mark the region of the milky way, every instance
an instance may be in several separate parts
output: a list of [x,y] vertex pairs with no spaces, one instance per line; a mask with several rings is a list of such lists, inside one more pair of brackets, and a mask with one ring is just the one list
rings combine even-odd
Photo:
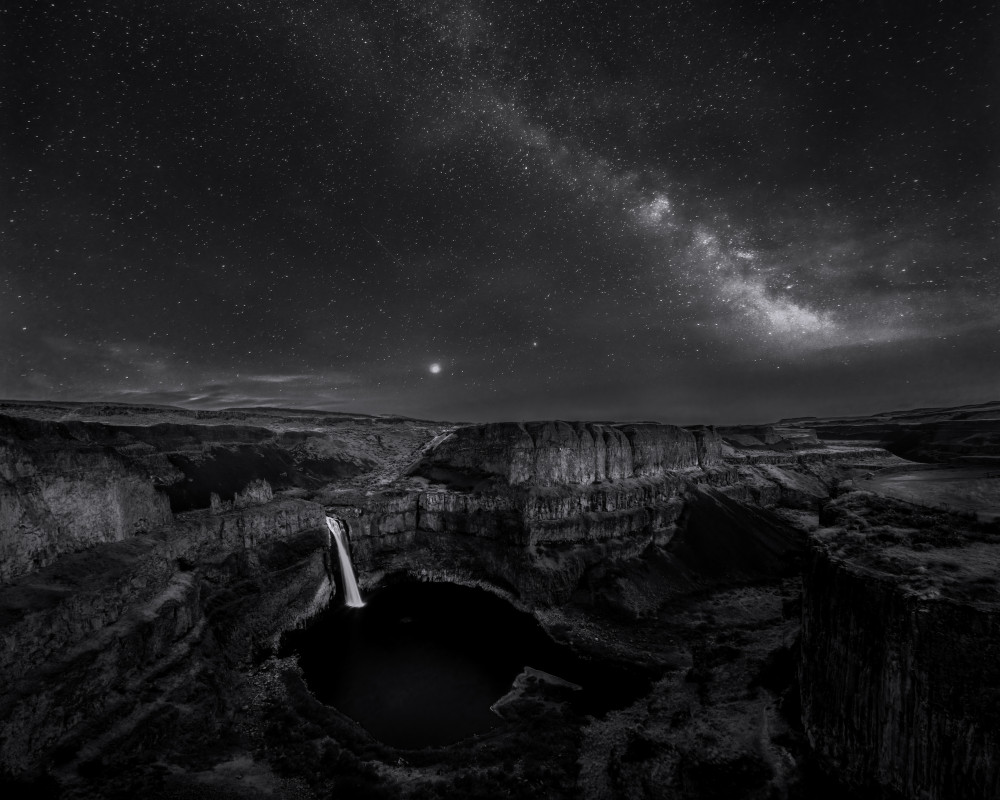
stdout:
[[0,397],[179,403],[210,408],[266,404],[470,420],[544,417],[721,422],[983,400],[1000,395],[997,219],[1000,49],[994,3],[738,2],[189,2],[9,3],[3,7],[3,213]]

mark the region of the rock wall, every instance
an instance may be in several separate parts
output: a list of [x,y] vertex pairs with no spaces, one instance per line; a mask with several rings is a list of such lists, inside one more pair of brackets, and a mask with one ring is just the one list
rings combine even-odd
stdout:
[[[461,427],[437,442],[414,469],[414,473],[437,479],[454,479],[463,475],[472,478],[498,478],[512,485],[528,484],[535,486],[620,480],[635,477],[658,477],[669,471],[699,467],[699,447],[694,433],[679,427],[649,423],[620,425],[593,423],[556,422],[496,423]],[[703,460],[712,458],[712,446],[706,442],[701,451]]]
[[810,422],[822,441],[850,440],[877,443],[893,453],[909,460],[932,463],[960,460],[967,460],[994,463],[1000,455],[1000,415],[995,404],[986,404],[981,408],[970,406],[965,409],[919,409],[908,412],[894,412],[871,417],[817,420]]
[[[211,702],[216,687],[234,666],[247,661],[254,650],[323,607],[333,592],[331,564],[321,506],[301,501],[282,501],[216,516],[201,513],[153,533],[63,556],[55,565],[0,588],[0,740],[0,771],[20,773],[50,762],[58,748],[62,758],[87,758],[87,750],[110,746],[164,708],[162,698],[189,685],[200,687],[202,702]],[[147,687],[155,682],[157,700],[149,702]]]
[[722,451],[722,438],[716,428],[711,426],[695,426],[687,428],[695,438],[698,465],[704,469],[722,463],[723,458]]
[[0,444],[0,583],[54,562],[59,555],[104,542],[118,541],[159,526],[172,519],[167,496],[157,491],[149,480],[113,451],[75,446],[34,446],[9,440]]
[[916,800],[985,800],[1000,797],[1000,661],[1000,611],[995,603],[969,602],[941,596],[937,591],[914,591],[897,577],[878,568],[878,563],[862,565],[840,554],[846,538],[814,538],[804,583],[800,676],[804,722],[811,744],[833,774],[858,788],[877,786]]
[[723,439],[738,446],[749,447],[806,447],[819,446],[820,442],[814,429],[804,427],[775,425],[755,426],[722,426],[717,430]]
[[266,480],[274,490],[300,488],[317,489],[328,483],[356,476],[374,467],[379,459],[391,458],[424,440],[426,427],[416,424],[382,422],[382,434],[367,426],[330,425],[304,430],[289,429],[297,423],[275,420],[273,428],[245,425],[166,422],[146,425],[105,423],[91,420],[40,420],[0,414],[0,440],[41,452],[73,449],[116,454],[141,478],[165,491],[175,512],[209,507],[213,491],[224,502],[232,502],[251,482]]
[[411,492],[390,491],[363,495],[347,491],[328,505],[328,510],[347,522],[353,560],[362,586],[371,586],[392,572],[460,576],[462,583],[491,583],[527,606],[556,604],[567,601],[587,567],[604,559],[635,556],[650,544],[668,542],[684,506],[683,494],[690,483],[683,473],[667,473],[657,479],[645,478],[581,485],[554,485],[538,487],[494,485],[475,491],[454,491],[443,487]]
[[403,487],[367,492],[348,490],[325,494],[329,510],[347,521],[355,565],[362,587],[372,588],[396,573],[437,576],[473,585],[489,584],[525,607],[554,606],[567,601],[593,566],[635,557],[650,545],[664,546],[671,541],[692,493],[713,486],[740,503],[772,506],[780,503],[814,511],[841,479],[840,465],[887,457],[882,450],[843,447],[831,452],[820,450],[742,453],[723,454],[722,440],[714,429],[703,427],[688,430],[653,424],[615,426],[556,422],[467,426],[431,442]]

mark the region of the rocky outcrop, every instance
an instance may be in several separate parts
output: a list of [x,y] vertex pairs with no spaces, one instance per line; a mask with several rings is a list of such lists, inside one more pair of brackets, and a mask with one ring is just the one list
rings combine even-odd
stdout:
[[747,449],[729,447],[724,450],[725,461],[729,464],[756,465],[774,465],[795,468],[812,468],[813,465],[832,464],[843,466],[860,465],[874,466],[900,464],[901,460],[883,448],[859,446],[851,443],[833,445],[827,444],[819,448],[804,450],[776,450],[752,448]]
[[840,523],[839,527],[822,529],[813,536],[804,581],[800,676],[804,724],[811,743],[831,772],[857,788],[880,787],[913,799],[940,800],[957,797],[981,800],[1000,796],[1000,601],[995,570],[1000,548],[994,535],[980,533],[965,520],[934,515],[858,493],[836,500],[823,519]]
[[574,592],[586,570],[599,561],[634,557],[650,544],[668,542],[684,505],[682,494],[704,467],[718,462],[721,443],[711,427],[691,431],[668,425],[543,422],[465,426],[433,441],[409,473],[431,483],[427,489],[329,497],[332,511],[345,513],[362,584],[399,571],[492,585],[526,606],[564,603]]
[[[477,480],[498,479],[512,485],[549,486],[559,484],[579,484],[643,477],[658,477],[669,471],[699,467],[699,448],[694,433],[676,426],[647,423],[612,425],[596,423],[557,422],[495,423],[461,427],[433,444],[413,470],[413,474],[448,483],[473,483]],[[702,448],[702,460],[712,460],[712,446],[706,443]]]
[[[884,450],[841,447],[830,453],[816,448],[800,451],[739,453],[726,447],[714,428],[699,427],[688,430],[657,424],[614,425],[554,423],[468,425],[432,441],[410,471],[409,491],[400,487],[364,493],[348,490],[324,495],[329,510],[346,521],[361,586],[373,586],[397,572],[441,577],[475,585],[490,585],[526,607],[559,605],[573,595],[587,571],[596,565],[635,557],[647,547],[669,544],[691,496],[707,486],[717,488],[737,502],[769,506],[782,503],[814,511],[841,479],[841,464],[888,457]],[[782,466],[756,462],[770,455]]]
[[765,426],[725,426],[718,429],[719,435],[728,443],[738,447],[784,449],[819,446],[820,444],[815,430],[806,427],[773,425]]
[[[777,692],[790,693],[804,529],[820,518],[861,535],[887,536],[870,518],[829,495],[887,458],[877,447],[823,446],[777,429],[745,448],[708,427],[566,422],[449,426],[407,420],[257,409],[213,413],[143,408],[131,419],[121,407],[69,408],[66,403],[31,420],[24,409],[0,424],[6,448],[0,508],[7,521],[46,517],[55,554],[46,562],[45,545],[13,558],[21,570],[0,589],[0,779],[46,768],[72,790],[89,780],[93,796],[202,796],[190,787],[171,795],[162,781],[214,774],[214,766],[259,756],[258,771],[286,770],[294,782],[305,776],[316,796],[354,796],[342,770],[359,779],[379,774],[396,789],[420,770],[302,691],[291,701],[295,667],[281,657],[251,659],[333,598],[338,571],[332,562],[325,514],[344,520],[358,581],[365,592],[414,578],[481,586],[545,620],[550,632],[589,655],[622,655],[632,666],[670,671],[669,680],[616,721],[595,712],[587,754],[605,754],[586,778],[623,796],[659,796],[666,786],[681,797],[734,796],[750,777],[758,796],[781,796],[800,756],[783,750],[793,733],[780,727]],[[854,672],[847,662],[882,652],[859,603],[845,633],[811,629],[803,666],[808,732],[830,765],[866,747],[889,764],[915,762],[919,756],[896,753],[915,705],[882,713],[883,692],[862,692],[865,710],[851,708],[851,688],[873,679],[873,666]],[[517,790],[579,789],[523,762],[523,735],[542,740],[535,705],[545,692],[528,691],[507,706],[510,729],[486,741],[458,743],[440,758],[456,765],[462,747],[480,782],[485,765],[517,763]],[[560,700],[548,709],[561,743],[553,755],[572,777],[578,773],[579,714]],[[958,632],[963,622],[942,616],[931,628],[904,634],[918,643],[909,657],[926,685],[956,667],[918,650],[943,624]],[[859,757],[851,781],[908,788],[879,763]],[[71,498],[72,516],[90,519],[91,535],[73,538],[56,520],[54,497]],[[815,581],[811,615],[831,604],[843,611],[836,573]],[[985,760],[942,746],[933,752],[983,784]],[[986,749],[996,749],[961,690],[947,696]],[[431,754],[413,793],[453,790]],[[136,507],[118,506],[122,527],[112,525],[114,502],[97,481],[117,481]],[[855,732],[869,710],[894,737],[891,744]],[[894,619],[898,609],[875,591],[867,606]],[[901,628],[921,624],[921,607],[903,607]],[[156,794],[133,780],[140,760]],[[226,750],[202,759],[201,744]],[[991,678],[970,673],[957,687]],[[115,775],[129,791],[107,790]],[[761,639],[759,621],[767,618],[771,633]],[[984,643],[975,657],[996,657]],[[996,632],[979,622],[987,642]],[[728,709],[741,707],[735,727]]]
[[721,463],[723,459],[722,448],[722,438],[717,429],[711,426],[694,426],[687,428],[695,438],[698,463],[699,467],[706,468]]
[[125,459],[113,451],[56,441],[40,444],[11,437],[0,443],[0,583],[52,563],[59,555],[106,542],[119,541],[162,525],[172,518],[167,497],[155,489],[152,483]]
[[906,459],[931,463],[960,460],[994,463],[1000,458],[1000,403],[990,402],[951,408],[924,408],[879,413],[868,417],[849,417],[783,421],[785,427],[803,429],[808,426],[816,431],[820,439],[828,442],[848,440],[864,441],[879,445]]
[[274,497],[272,488],[268,482],[262,479],[253,479],[243,491],[236,492],[233,500],[229,502],[221,500],[218,494],[214,492],[210,493],[210,507],[213,514],[217,514],[234,509],[244,508],[254,505],[261,505],[270,502]]
[[227,707],[254,653],[274,646],[281,634],[326,606],[336,589],[323,507],[300,497],[311,490],[378,468],[397,471],[411,461],[415,450],[445,426],[408,420],[248,410],[244,412],[185,412],[177,409],[73,406],[5,404],[0,420],[0,690],[0,794],[7,790],[6,778],[56,771],[67,786],[81,780],[76,768],[151,742],[218,740],[233,711]]
[[683,493],[688,483],[682,474],[672,473],[657,479],[633,479],[592,484],[536,487],[489,484],[473,491],[456,491],[442,487],[410,492],[390,491],[362,496],[350,491],[328,497],[328,510],[345,521],[349,529],[352,553],[362,586],[374,584],[393,572],[405,571],[412,574],[464,576],[459,583],[492,583],[528,606],[562,603],[571,595],[585,570],[596,561],[634,556],[652,543],[669,541],[684,506]]
[[169,408],[58,404],[31,405],[5,402],[0,415],[0,583],[52,563],[59,555],[140,534],[171,521],[173,513],[211,507],[216,513],[270,502],[275,490],[312,490],[357,476],[396,459],[408,464],[414,450],[446,426],[434,423],[313,412],[280,414],[268,409],[224,412],[195,412]]
[[139,475],[167,494],[174,513],[210,507],[213,491],[223,503],[233,501],[251,482],[265,480],[276,491],[291,489],[316,490],[332,482],[348,480],[398,460],[409,463],[415,450],[448,425],[410,420],[332,415],[278,415],[261,412],[182,412],[176,409],[145,409],[135,418],[122,417],[122,407],[112,407],[115,415],[104,417],[98,408],[81,407],[69,410],[56,419],[27,417],[28,408],[4,408],[10,413],[0,415],[0,441],[16,442],[30,447],[60,450],[79,448],[115,453]]
[[[63,557],[54,566],[12,582],[0,590],[0,643],[0,771],[24,772],[50,760],[57,747],[63,758],[81,758],[110,745],[162,710],[170,692],[190,682],[222,681],[233,665],[247,662],[255,646],[261,646],[325,605],[334,588],[322,508],[311,503],[287,500],[217,516],[200,514],[156,531]],[[157,701],[150,703],[145,694],[151,681],[158,687]]]

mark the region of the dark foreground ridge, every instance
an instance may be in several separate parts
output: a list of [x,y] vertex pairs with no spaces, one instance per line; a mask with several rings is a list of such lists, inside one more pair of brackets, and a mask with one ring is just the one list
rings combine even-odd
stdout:
[[[199,412],[155,406],[6,402],[0,413],[0,791],[42,797],[354,797],[813,798],[817,797],[994,798],[1000,795],[999,474],[991,470],[999,404],[728,428],[553,421],[459,425],[391,417],[268,409]],[[368,608],[343,609],[339,560],[326,517],[339,521]],[[474,704],[450,726],[448,713]]]

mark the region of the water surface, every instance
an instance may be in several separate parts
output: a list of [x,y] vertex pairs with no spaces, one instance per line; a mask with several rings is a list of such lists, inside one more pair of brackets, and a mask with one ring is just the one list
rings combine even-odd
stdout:
[[286,641],[298,655],[308,686],[319,700],[344,712],[384,743],[405,748],[447,744],[502,724],[489,707],[510,690],[515,677],[528,665],[582,685],[578,707],[587,713],[597,713],[629,701],[648,688],[648,680],[625,666],[586,661],[550,639],[534,618],[488,592],[454,585],[416,582],[393,585],[371,594],[363,608],[336,607],[324,612],[305,630],[292,633]]

